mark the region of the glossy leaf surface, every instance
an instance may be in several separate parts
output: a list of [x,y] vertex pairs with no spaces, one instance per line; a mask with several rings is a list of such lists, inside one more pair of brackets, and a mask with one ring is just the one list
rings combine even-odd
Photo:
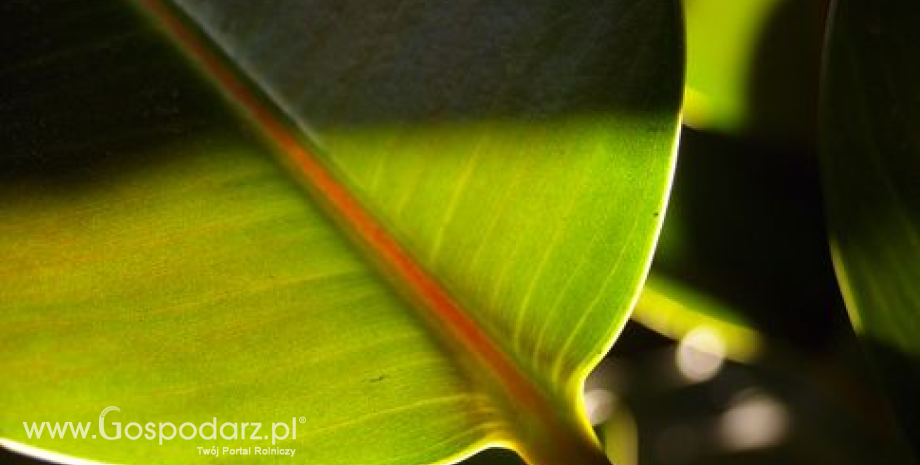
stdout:
[[[658,231],[671,175],[681,84],[680,17],[673,3],[623,0],[582,6],[548,1],[525,8],[448,2],[369,6],[362,2],[302,2],[282,8],[248,2],[181,2],[176,8],[145,1],[138,12],[118,3],[82,9],[62,4],[7,5],[17,18],[4,39],[23,52],[4,63],[7,78],[20,87],[5,97],[8,148],[0,214],[2,373],[18,373],[0,381],[0,438],[105,462],[170,463],[200,459],[195,446],[270,446],[271,440],[176,440],[28,439],[22,421],[94,421],[109,404],[120,407],[106,422],[265,422],[297,422],[297,438],[280,441],[307,463],[422,463],[455,460],[488,444],[510,445],[536,464],[572,457],[600,460],[580,409],[580,384],[623,325],[642,281]],[[429,283],[456,303],[459,318],[424,297]],[[327,175],[333,192],[307,173],[306,162]],[[354,212],[334,200],[333,190],[355,199]],[[239,462],[272,460],[251,455]]]

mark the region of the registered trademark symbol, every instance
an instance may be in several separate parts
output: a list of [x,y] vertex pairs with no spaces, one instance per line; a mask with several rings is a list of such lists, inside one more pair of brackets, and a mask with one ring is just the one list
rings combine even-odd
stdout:
[[302,416],[299,418],[299,422],[302,424],[306,423],[306,417],[304,416]]

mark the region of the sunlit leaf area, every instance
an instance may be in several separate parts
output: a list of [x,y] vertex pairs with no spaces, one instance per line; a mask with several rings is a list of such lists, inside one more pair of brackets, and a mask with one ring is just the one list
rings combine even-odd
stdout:
[[80,464],[539,465],[920,465],[920,5],[916,0],[105,0],[7,0],[0,7],[0,465]]

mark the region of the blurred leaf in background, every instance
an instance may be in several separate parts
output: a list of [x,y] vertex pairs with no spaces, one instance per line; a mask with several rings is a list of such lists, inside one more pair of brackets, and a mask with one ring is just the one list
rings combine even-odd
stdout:
[[727,324],[805,346],[826,345],[842,327],[837,308],[841,307],[826,250],[814,140],[821,42],[825,0],[759,0],[728,2],[716,0],[685,0],[688,54],[684,117],[679,174],[650,280],[649,298],[690,301],[671,306],[669,321],[683,323],[666,330],[655,306],[639,305],[636,317],[674,338],[693,330],[697,318],[708,321],[724,319]]
[[920,3],[910,0],[841,0],[836,3],[829,32],[823,86],[822,125],[822,166],[834,265],[854,328],[868,346],[880,372],[894,396],[895,407],[905,426],[904,433],[920,454],[920,331],[920,63],[916,48],[920,41]]
[[800,140],[812,138],[815,122],[816,99],[823,18],[827,0],[684,0],[687,28],[688,63],[684,113],[685,124],[695,129],[716,131],[722,133],[746,133],[775,138]]
[[[630,325],[598,375],[596,390],[606,388],[630,408],[638,423],[640,464],[737,463],[907,463],[883,394],[875,386],[846,321],[828,250],[815,135],[819,61],[825,2],[712,2],[687,0],[688,34],[688,74],[685,122],[679,164],[667,219],[649,280],[633,319],[673,340],[658,338],[638,325]],[[751,438],[768,438],[769,425],[785,424],[785,436],[755,448]],[[757,341],[760,349],[754,358],[738,357],[737,342]],[[700,97],[711,98],[712,120],[695,114]],[[741,425],[727,437],[723,425]],[[695,365],[688,378],[680,363]]]

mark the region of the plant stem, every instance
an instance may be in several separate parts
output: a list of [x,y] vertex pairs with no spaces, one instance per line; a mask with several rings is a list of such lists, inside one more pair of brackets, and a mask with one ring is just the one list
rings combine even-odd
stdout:
[[579,434],[571,434],[575,431],[570,431],[561,435],[554,435],[543,440],[532,441],[527,444],[520,444],[518,452],[529,465],[611,465],[611,461],[604,453],[600,445],[591,437]]

